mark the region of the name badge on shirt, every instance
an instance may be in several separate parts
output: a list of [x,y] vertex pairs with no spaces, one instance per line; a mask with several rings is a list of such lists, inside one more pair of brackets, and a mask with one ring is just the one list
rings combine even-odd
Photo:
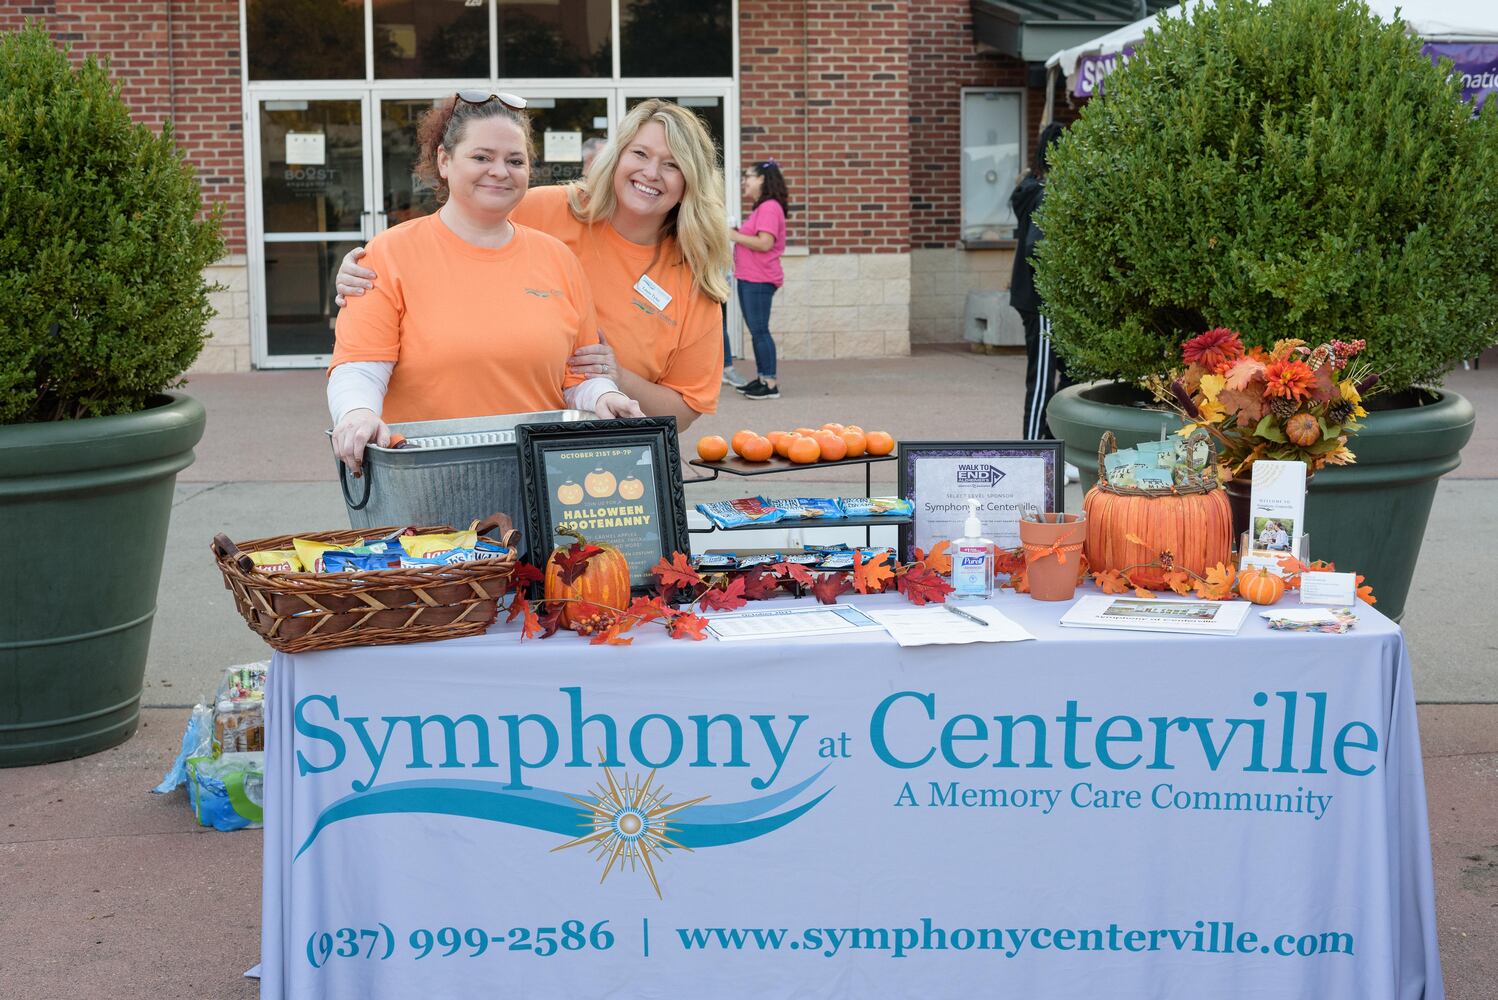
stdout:
[[647,275],[642,275],[633,288],[647,299],[657,310],[664,311],[672,300],[672,296]]

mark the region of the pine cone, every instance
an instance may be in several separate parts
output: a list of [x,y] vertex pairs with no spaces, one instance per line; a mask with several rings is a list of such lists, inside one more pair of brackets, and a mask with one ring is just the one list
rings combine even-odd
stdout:
[[1284,397],[1275,397],[1270,404],[1270,408],[1274,415],[1282,420],[1287,420],[1299,410],[1300,403],[1292,398]]
[[1345,399],[1339,399],[1328,405],[1326,412],[1326,418],[1329,424],[1340,425],[1344,423],[1351,417],[1353,410],[1353,404]]

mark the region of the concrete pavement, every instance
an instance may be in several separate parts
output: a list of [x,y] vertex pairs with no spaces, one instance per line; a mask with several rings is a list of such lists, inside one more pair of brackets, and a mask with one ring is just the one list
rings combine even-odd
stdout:
[[[196,464],[180,475],[138,736],[114,751],[59,764],[0,772],[0,998],[235,998],[256,996],[256,987],[239,975],[258,960],[260,833],[220,834],[195,827],[183,795],[150,796],[178,744],[187,707],[210,692],[224,666],[266,657],[269,652],[238,618],[206,549],[215,531],[238,539],[347,524],[323,430],[328,422],[316,371],[197,377],[189,388],[208,408],[209,424]],[[1498,355],[1483,370],[1454,372],[1447,384],[1474,400],[1481,418],[1461,468],[1441,483],[1404,622],[1415,667],[1430,806],[1444,972],[1452,1000],[1498,996],[1498,643],[1490,631],[1498,607],[1489,578],[1497,564],[1491,542],[1498,519],[1498,429],[1482,416],[1498,413]],[[683,435],[688,448],[698,435],[846,421],[916,440],[1018,437],[1023,357],[973,355],[955,347],[922,349],[911,359],[785,363],[781,400],[754,403],[725,390],[722,410]],[[808,490],[846,490],[861,474],[811,472],[773,483],[782,496]],[[688,502],[744,495],[747,481],[728,480],[689,488]],[[893,462],[879,469],[876,486],[894,487]],[[1081,506],[1074,487],[1067,504]]]

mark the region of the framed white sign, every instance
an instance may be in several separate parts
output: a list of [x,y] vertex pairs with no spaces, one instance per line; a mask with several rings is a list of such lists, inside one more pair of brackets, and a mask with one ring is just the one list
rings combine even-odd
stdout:
[[985,535],[1002,548],[1018,547],[1018,522],[1027,505],[1042,511],[1061,512],[1064,505],[1062,443],[1058,441],[959,442],[951,441],[900,442],[899,446],[898,492],[915,506],[910,524],[901,527],[899,543],[901,558],[912,559],[914,547],[928,552],[937,541],[961,538],[971,499],[979,500],[979,512]]

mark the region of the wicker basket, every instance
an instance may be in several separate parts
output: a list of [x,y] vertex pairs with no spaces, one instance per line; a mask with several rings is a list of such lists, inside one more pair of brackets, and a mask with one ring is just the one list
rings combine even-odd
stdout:
[[[294,537],[338,545],[350,545],[363,538],[393,534],[398,527],[338,531],[255,539],[237,545],[222,534],[215,537],[211,547],[227,587],[234,595],[236,607],[251,628],[276,650],[293,653],[352,646],[423,642],[482,633],[497,617],[497,603],[506,591],[518,559],[519,535],[508,516],[497,513],[473,526],[481,533],[500,528],[502,544],[510,550],[506,555],[439,567],[339,573],[261,572],[245,553],[290,548]],[[450,526],[417,527],[419,533],[448,532]]]
[[[1232,522],[1228,499],[1215,474],[1215,449],[1208,438],[1209,458],[1202,474],[1167,491],[1113,486],[1107,482],[1104,457],[1116,449],[1116,438],[1106,431],[1100,440],[1098,461],[1099,479],[1083,501],[1089,525],[1084,553],[1091,571],[1124,570],[1155,561],[1161,552],[1170,551],[1175,566],[1201,574],[1216,564],[1231,562]],[[1138,567],[1130,572],[1131,580],[1149,589],[1165,587],[1166,569]],[[1142,542],[1129,541],[1131,535]]]

